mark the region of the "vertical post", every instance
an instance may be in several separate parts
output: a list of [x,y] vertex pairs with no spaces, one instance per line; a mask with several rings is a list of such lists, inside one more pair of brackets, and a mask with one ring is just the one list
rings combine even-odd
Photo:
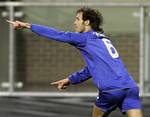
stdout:
[[142,5],[140,8],[140,41],[139,46],[140,46],[139,61],[139,75],[140,81],[139,79],[140,83],[140,95],[143,96],[144,94],[144,76],[145,78],[144,73],[144,45],[145,33],[144,35],[145,31],[145,9]]
[[[145,39],[145,51],[144,49],[145,55],[145,61],[144,59],[145,65],[145,74],[144,72],[145,76],[145,79],[144,79],[146,83],[146,85],[145,86],[147,91],[145,92],[149,93],[149,87],[150,89],[149,80],[149,54],[150,56],[149,51],[150,48],[149,47],[150,42],[149,44],[149,24],[145,31],[145,36],[146,34]],[[146,16],[147,16],[147,15],[146,14]]]
[[[14,58],[15,53],[14,50],[14,43],[15,45],[14,37],[14,31],[12,26],[9,26],[9,76],[8,74],[9,78],[9,90],[8,88],[10,95],[13,93],[14,89],[14,61],[15,63]],[[14,19],[14,6],[10,5],[12,6],[9,6],[9,20],[13,21]]]

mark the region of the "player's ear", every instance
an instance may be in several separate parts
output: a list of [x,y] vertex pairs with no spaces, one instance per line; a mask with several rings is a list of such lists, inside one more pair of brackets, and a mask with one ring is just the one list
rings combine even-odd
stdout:
[[88,20],[84,21],[84,24],[88,26],[89,24],[90,26],[90,22],[91,21]]

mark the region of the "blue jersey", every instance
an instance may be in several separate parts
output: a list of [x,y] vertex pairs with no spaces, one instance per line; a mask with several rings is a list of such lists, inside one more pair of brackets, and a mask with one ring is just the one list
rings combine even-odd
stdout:
[[93,81],[95,85],[99,90],[104,91],[116,89],[121,89],[135,87],[137,86],[135,82],[131,76],[126,69],[117,51],[113,45],[112,44],[108,37],[107,38],[104,34],[100,34],[92,30],[91,30],[87,32],[80,33],[76,32],[66,32],[57,30],[57,29],[44,26],[40,25],[32,24],[31,27],[31,31],[43,37],[45,37],[49,39],[58,41],[68,43],[79,49],[84,59],[86,64],[84,68],[74,73],[69,76],[69,79],[72,84],[77,84],[86,80],[92,77]]

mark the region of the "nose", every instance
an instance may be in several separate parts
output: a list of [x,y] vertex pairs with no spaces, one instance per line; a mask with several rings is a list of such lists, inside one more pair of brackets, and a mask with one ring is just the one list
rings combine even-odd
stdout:
[[76,25],[76,21],[74,21],[74,25]]

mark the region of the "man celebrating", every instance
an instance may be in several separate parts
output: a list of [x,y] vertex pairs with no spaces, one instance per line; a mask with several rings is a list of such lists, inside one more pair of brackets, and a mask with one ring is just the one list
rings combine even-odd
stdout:
[[103,29],[101,27],[103,20],[102,14],[98,11],[94,9],[88,8],[81,8],[77,10],[77,11],[74,23],[75,29],[76,32],[66,32],[57,30],[53,28],[40,25],[21,22],[19,21],[7,21],[16,29],[28,28],[33,32],[41,36],[49,39],[58,41],[68,43],[77,48],[81,53],[86,63],[85,67],[79,71],[72,74],[67,78],[51,83],[53,85],[57,85],[58,89],[61,90],[67,88],[71,84],[78,84],[92,77],[94,85],[95,85],[99,91],[98,95],[93,108],[93,117],[106,117],[114,110],[118,107],[123,113],[127,113],[128,117],[142,117],[141,106],[139,95],[139,89],[137,85],[126,69],[117,51],[107,36],[103,33]]

